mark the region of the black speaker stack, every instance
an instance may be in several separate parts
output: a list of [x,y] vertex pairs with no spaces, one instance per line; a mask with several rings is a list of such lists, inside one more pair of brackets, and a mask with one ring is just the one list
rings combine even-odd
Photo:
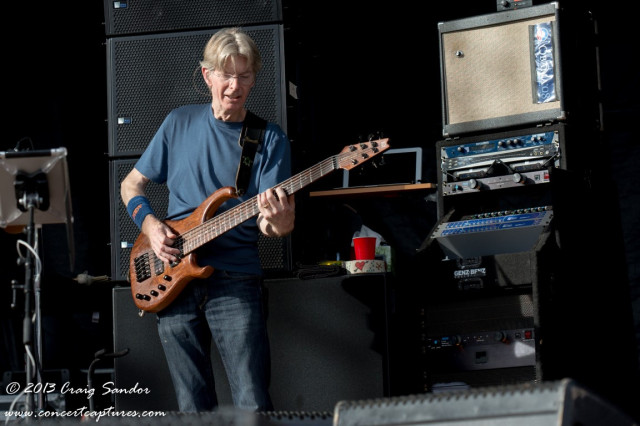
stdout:
[[[276,123],[286,130],[286,119],[282,9],[280,0],[247,0],[224,2],[200,0],[192,2],[162,1],[147,0],[131,2],[105,1],[107,64],[108,136],[111,206],[111,274],[113,280],[127,280],[130,249],[139,232],[128,216],[119,196],[120,182],[133,167],[167,114],[176,107],[187,104],[210,102],[210,96],[199,71],[199,63],[206,41],[221,28],[231,26],[242,26],[255,41],[262,55],[263,65],[255,86],[247,101],[247,108],[263,118]],[[265,272],[275,274],[291,270],[290,238],[260,238],[259,245]],[[157,214],[166,214],[168,191],[164,185],[150,185],[148,196]]]
[[[637,371],[632,317],[624,261],[614,194],[608,188],[608,156],[603,140],[598,91],[599,87],[596,21],[594,17],[550,3],[439,23],[442,87],[443,139],[436,143],[438,183],[438,222],[419,250],[429,267],[421,289],[423,301],[417,308],[421,364],[422,391],[431,392],[544,382],[570,377],[583,382],[613,399],[631,407],[631,396],[623,392],[625,378]],[[600,337],[613,338],[615,346],[603,345]]]

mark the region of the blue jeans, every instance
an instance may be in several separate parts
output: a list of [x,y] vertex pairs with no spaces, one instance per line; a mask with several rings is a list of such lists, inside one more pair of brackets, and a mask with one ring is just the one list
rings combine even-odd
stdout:
[[189,412],[214,410],[218,405],[210,354],[212,337],[219,351],[230,385],[234,406],[252,411],[269,411],[273,409],[268,391],[270,371],[270,352],[267,333],[262,293],[262,277],[227,271],[215,270],[213,276],[206,280],[195,280],[189,283],[173,303],[157,314],[159,335],[163,346],[176,394],[180,411]]

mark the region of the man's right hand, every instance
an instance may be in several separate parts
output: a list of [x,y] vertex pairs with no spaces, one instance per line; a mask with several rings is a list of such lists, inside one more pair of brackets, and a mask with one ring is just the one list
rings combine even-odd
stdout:
[[142,227],[142,231],[147,237],[151,246],[157,257],[165,263],[170,263],[178,261],[178,257],[180,254],[180,250],[176,248],[172,247],[178,235],[173,232],[170,227],[150,214],[144,220]]

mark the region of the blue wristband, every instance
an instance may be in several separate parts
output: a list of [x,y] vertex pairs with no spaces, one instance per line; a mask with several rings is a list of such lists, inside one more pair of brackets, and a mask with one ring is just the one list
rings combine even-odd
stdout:
[[127,211],[130,216],[138,227],[140,229],[142,228],[142,224],[146,216],[154,213],[147,198],[144,196],[139,195],[134,197],[128,202],[127,207]]

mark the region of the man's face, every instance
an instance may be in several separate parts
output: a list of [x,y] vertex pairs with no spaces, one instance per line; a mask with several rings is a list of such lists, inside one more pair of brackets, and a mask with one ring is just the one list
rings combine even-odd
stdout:
[[211,89],[213,106],[216,117],[233,117],[242,111],[248,95],[255,82],[255,75],[249,66],[245,57],[238,56],[228,60],[223,70],[205,70],[205,76]]

